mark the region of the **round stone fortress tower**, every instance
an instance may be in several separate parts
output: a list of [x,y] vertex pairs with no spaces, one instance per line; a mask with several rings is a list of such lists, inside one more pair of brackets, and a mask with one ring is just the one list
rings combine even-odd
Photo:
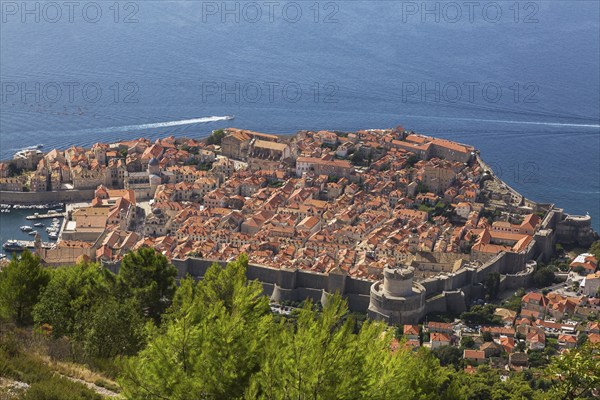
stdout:
[[394,324],[413,324],[418,322],[420,318],[424,316],[425,310],[425,288],[421,284],[413,282],[415,268],[411,267],[384,267],[384,277],[383,281],[378,281],[371,286],[370,297],[370,301],[368,313],[371,318],[382,320]]

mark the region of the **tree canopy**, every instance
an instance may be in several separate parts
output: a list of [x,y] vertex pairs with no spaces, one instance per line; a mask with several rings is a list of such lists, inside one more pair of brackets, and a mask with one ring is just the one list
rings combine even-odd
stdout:
[[595,397],[593,390],[598,391],[600,387],[600,345],[587,343],[585,345],[569,351],[559,356],[553,357],[551,363],[546,372],[553,384],[552,393],[555,398],[569,400]]
[[123,384],[127,396],[134,398],[194,399],[199,397],[216,398],[239,398],[248,384],[251,376],[259,367],[259,352],[264,348],[272,319],[267,298],[261,295],[263,287],[257,282],[246,283],[245,270],[247,259],[242,259],[230,264],[224,269],[217,265],[211,266],[202,281],[197,284],[190,279],[183,280],[163,325],[153,335],[145,349],[126,363]]
[[548,397],[539,392],[536,393],[524,379],[519,375],[513,375],[506,382],[499,380],[498,373],[487,366],[479,366],[475,374],[466,374],[462,372],[457,373],[454,378],[450,389],[453,393],[455,399],[474,400],[518,400],[547,399]]
[[175,279],[177,275],[177,270],[168,260],[165,256],[150,248],[142,248],[137,251],[128,253],[122,259],[118,277],[118,281],[122,291],[130,294],[144,309],[146,314],[159,323],[161,314],[169,307],[176,288]]
[[[48,270],[42,268],[38,259],[29,253],[11,261],[0,273],[0,299],[3,312],[15,320],[49,326],[50,340],[66,338],[88,357],[112,361],[118,368],[123,397],[131,399],[361,399],[421,399],[460,400],[572,399],[589,398],[600,384],[599,347],[588,343],[559,356],[552,356],[557,350],[549,344],[546,351],[528,351],[531,370],[520,373],[501,371],[480,365],[472,375],[463,371],[462,348],[447,346],[430,351],[426,348],[410,349],[394,338],[394,329],[382,323],[363,319],[349,311],[345,300],[337,295],[328,297],[324,305],[306,300],[288,316],[274,315],[260,283],[246,279],[248,260],[244,255],[223,267],[214,263],[199,282],[190,277],[183,279],[175,286],[176,269],[163,256],[151,249],[141,249],[126,256],[117,275],[96,264],[88,263]],[[474,307],[460,316],[474,324],[497,323],[493,304]],[[16,364],[6,363],[2,357],[11,354],[0,339],[0,372],[22,369]],[[464,339],[461,346],[474,347],[474,340]],[[58,381],[36,385],[38,393],[43,385],[59,385]],[[487,331],[483,338],[492,341]]]
[[590,246],[589,252],[593,255],[594,255],[596,259],[600,261],[600,240],[595,242]]
[[209,137],[207,139],[207,144],[210,145],[220,145],[222,141],[222,140],[225,136],[225,132],[222,128],[217,130],[213,131]]
[[30,324],[32,321],[32,312],[33,308],[37,302],[41,292],[48,283],[50,278],[49,273],[41,264],[39,257],[35,256],[27,250],[18,257],[15,256],[0,272],[0,315],[21,325]]
[[102,303],[113,289],[114,283],[114,278],[110,272],[95,264],[82,263],[71,267],[64,267],[53,270],[51,278],[47,286],[41,294],[40,298],[33,311],[34,320],[37,325],[48,324],[52,327],[52,333],[55,338],[69,336],[80,340],[83,336],[84,325],[87,321],[89,312],[94,305]]
[[175,282],[176,270],[164,256],[151,249],[143,248],[124,257],[118,276],[96,264],[82,263],[74,266],[57,268],[52,272],[50,281],[42,292],[33,311],[33,318],[36,326],[49,325],[54,338],[67,337],[81,344],[85,355],[92,357],[110,358],[115,356],[136,354],[145,344],[147,323],[157,324],[164,310],[170,306],[175,290]]
[[429,399],[444,398],[444,389],[450,384],[450,371],[443,368],[430,352],[423,350],[414,354],[401,348],[391,352],[392,330],[383,324],[367,321],[356,334],[355,322],[348,312],[346,302],[340,296],[333,296],[320,313],[310,300],[289,319],[275,319],[270,311],[267,298],[261,295],[262,288],[259,282],[247,282],[245,274],[247,259],[241,258],[223,268],[214,264],[207,272],[203,280],[196,284],[189,279],[183,281],[165,318],[163,326],[155,332],[145,349],[127,361],[122,383],[125,395],[130,398],[168,398],[172,399],[219,398],[303,399],[354,398],[396,398]]
[[471,307],[471,309],[460,314],[460,318],[468,324],[473,325],[501,325],[501,319],[497,316],[494,315],[495,310],[496,306],[493,304],[486,304],[484,305],[475,305]]

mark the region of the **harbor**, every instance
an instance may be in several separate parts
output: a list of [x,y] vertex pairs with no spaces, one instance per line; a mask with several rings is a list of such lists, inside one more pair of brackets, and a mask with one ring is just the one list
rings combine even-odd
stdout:
[[[2,245],[4,251],[11,252],[17,252],[25,250],[23,249],[28,249],[32,250],[35,249],[35,241],[17,240],[9,240]],[[50,249],[54,247],[54,243],[46,242],[41,243],[42,248]]]
[[26,217],[27,220],[36,220],[47,219],[60,218],[64,218],[66,215],[66,213],[59,213],[55,211],[54,213],[50,212],[46,214],[40,214],[36,213],[32,215]]
[[12,253],[35,248],[35,236],[39,235],[43,247],[48,249],[54,247],[60,235],[65,216],[64,204],[49,204],[25,206],[14,206],[2,205],[0,216],[0,242],[2,245],[2,253],[0,253],[0,258],[5,258]]

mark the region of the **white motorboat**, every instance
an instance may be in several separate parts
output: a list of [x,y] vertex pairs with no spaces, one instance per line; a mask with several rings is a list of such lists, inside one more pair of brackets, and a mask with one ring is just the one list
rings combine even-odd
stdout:
[[33,228],[30,226],[21,226],[20,229],[24,232],[28,232],[32,231]]
[[19,252],[24,250],[24,247],[20,241],[14,240],[9,240],[2,245],[3,249],[8,251],[15,252]]

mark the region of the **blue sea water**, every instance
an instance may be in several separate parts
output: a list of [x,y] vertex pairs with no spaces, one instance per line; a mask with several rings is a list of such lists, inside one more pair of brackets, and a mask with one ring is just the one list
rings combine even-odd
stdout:
[[[232,126],[272,133],[293,133],[302,129],[350,130],[401,126],[415,131],[475,145],[505,181],[534,201],[554,203],[568,212],[593,215],[595,229],[600,227],[600,5],[598,1],[543,1],[477,2],[473,12],[462,2],[344,1],[251,2],[151,1],[117,2],[77,2],[72,14],[64,5],[58,12],[45,2],[12,2],[3,1],[0,31],[0,79],[3,87],[0,120],[0,156],[5,159],[24,146],[43,143],[46,149],[143,136],[153,138],[170,134],[201,138],[214,129]],[[235,120],[200,119],[235,115]]]

